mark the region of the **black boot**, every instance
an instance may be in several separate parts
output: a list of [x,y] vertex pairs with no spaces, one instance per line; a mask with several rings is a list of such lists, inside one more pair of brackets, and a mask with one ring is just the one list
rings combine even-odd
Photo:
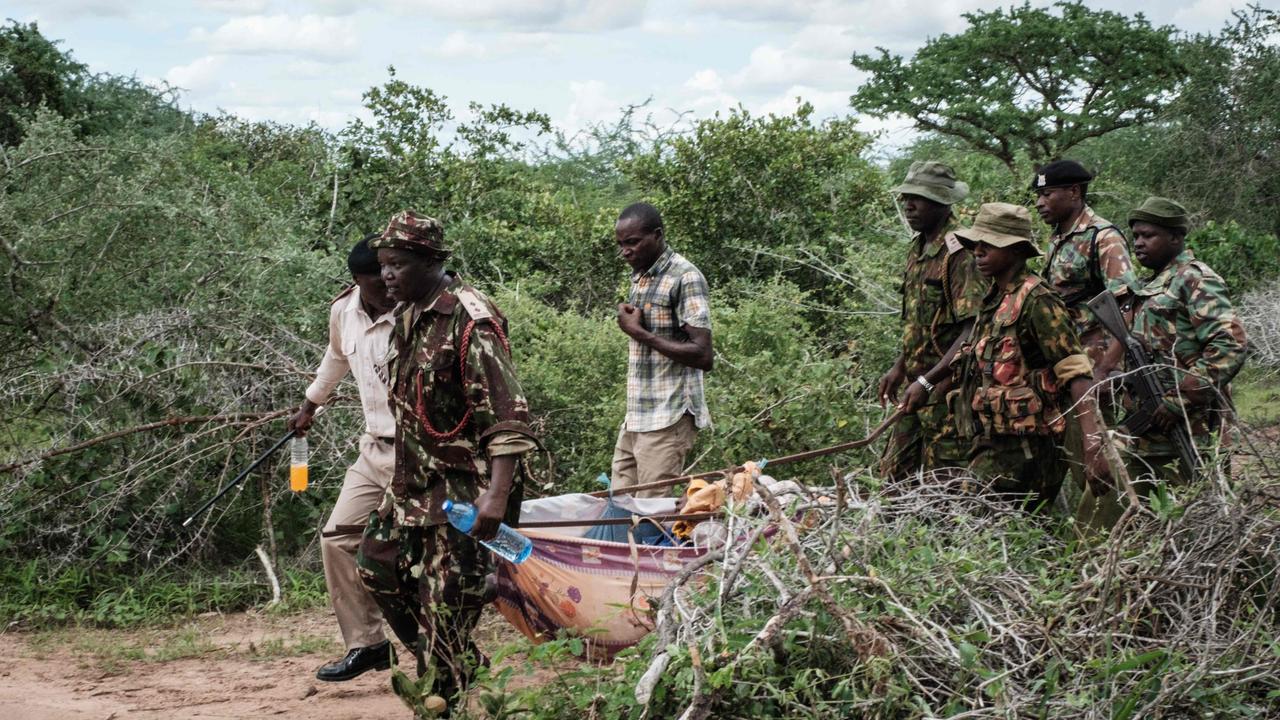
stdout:
[[375,645],[352,649],[340,660],[323,666],[316,672],[316,678],[321,681],[334,682],[350,680],[370,670],[385,670],[390,668],[393,651],[388,640]]

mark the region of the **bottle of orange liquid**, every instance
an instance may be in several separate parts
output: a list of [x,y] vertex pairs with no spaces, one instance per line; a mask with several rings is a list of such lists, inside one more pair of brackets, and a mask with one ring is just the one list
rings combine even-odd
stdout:
[[305,491],[308,484],[308,444],[305,436],[296,436],[291,440],[290,451],[291,455],[290,474],[290,489],[295,492]]

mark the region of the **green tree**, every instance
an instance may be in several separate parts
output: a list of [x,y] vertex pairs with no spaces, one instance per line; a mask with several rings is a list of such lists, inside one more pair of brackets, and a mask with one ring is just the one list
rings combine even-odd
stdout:
[[804,264],[830,262],[845,249],[847,235],[869,223],[873,216],[865,210],[888,201],[879,172],[862,156],[871,141],[850,118],[814,122],[812,105],[801,104],[793,115],[756,117],[741,109],[697,123],[690,133],[664,137],[622,167],[639,192],[662,210],[672,242],[706,274],[713,287],[744,278],[767,279],[780,270],[796,273],[802,291],[827,286],[827,279]]
[[959,35],[943,35],[927,42],[909,61],[880,48],[878,55],[854,54],[851,64],[872,76],[850,99],[854,108],[877,117],[903,115],[913,119],[919,129],[957,138],[977,150],[997,158],[1016,175],[1022,158],[1037,163],[1058,157],[1081,142],[1123,128],[1151,121],[1187,73],[1173,27],[1154,27],[1140,14],[1129,17],[1115,12],[1089,9],[1082,2],[1057,2],[1054,10],[1023,6],[964,14],[970,27]]
[[1280,235],[1280,94],[1280,13],[1253,5],[1246,11],[1238,11],[1218,36],[1198,36],[1188,49],[1192,71],[1188,83],[1164,115],[1172,132],[1150,147],[1152,181],[1165,193],[1192,203],[1206,216],[1221,222],[1238,221],[1258,231]]
[[24,24],[11,20],[8,25],[0,27],[0,145],[12,146],[21,141],[23,135],[22,124],[32,119],[37,109],[42,105],[64,116],[70,115],[79,104],[78,96],[87,72],[86,66],[75,61],[69,52],[63,52],[57,46],[57,42],[46,39],[40,32],[36,23]]

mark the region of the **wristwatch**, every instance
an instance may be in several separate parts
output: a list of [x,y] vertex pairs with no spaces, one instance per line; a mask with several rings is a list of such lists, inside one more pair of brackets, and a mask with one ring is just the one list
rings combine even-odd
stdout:
[[934,390],[935,386],[934,384],[929,382],[923,374],[916,377],[915,382],[922,386],[926,391],[926,392],[930,393]]

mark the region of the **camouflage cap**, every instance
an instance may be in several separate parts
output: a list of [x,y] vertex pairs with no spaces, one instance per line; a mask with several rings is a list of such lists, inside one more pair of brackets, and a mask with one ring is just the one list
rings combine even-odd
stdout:
[[896,194],[908,194],[921,196],[944,205],[952,205],[964,199],[968,194],[969,189],[967,184],[957,180],[954,170],[948,165],[934,161],[917,161],[912,163],[903,182],[890,191]]
[[436,219],[408,209],[393,215],[380,237],[370,242],[369,246],[373,249],[401,249],[433,255],[442,258],[447,258],[450,254],[445,245],[443,224]]
[[1171,199],[1155,196],[1148,198],[1137,208],[1131,211],[1129,215],[1129,226],[1132,227],[1135,222],[1145,222],[1172,229],[1180,229],[1185,232],[1190,228],[1188,213],[1185,207]]
[[1006,203],[986,203],[981,206],[972,227],[955,231],[955,235],[969,248],[980,242],[996,247],[1009,247],[1025,242],[1030,257],[1039,256],[1040,252],[1032,238],[1033,227],[1029,211],[1025,207]]
[[1095,176],[1078,162],[1073,160],[1057,160],[1038,167],[1031,183],[1031,190],[1085,184],[1091,181]]

